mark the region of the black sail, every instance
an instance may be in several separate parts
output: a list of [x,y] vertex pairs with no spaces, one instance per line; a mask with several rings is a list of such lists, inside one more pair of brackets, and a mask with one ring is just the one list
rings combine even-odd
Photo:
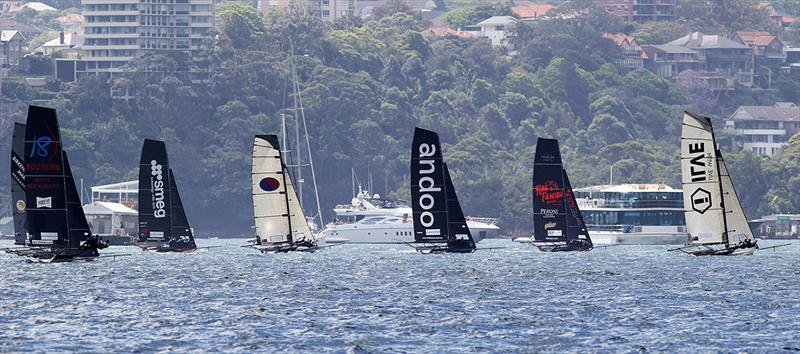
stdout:
[[171,240],[173,236],[171,226],[172,222],[171,203],[172,196],[170,180],[168,159],[165,144],[161,141],[145,139],[141,153],[139,171],[139,191],[138,195],[139,213],[139,241],[146,241],[161,242]]
[[591,247],[592,243],[586,225],[579,208],[570,182],[566,170],[564,170],[563,174],[565,189],[565,196],[569,211],[567,214],[568,228],[567,238],[570,240],[579,239],[586,240]]
[[174,177],[173,171],[169,168],[169,182],[171,187],[171,202],[172,226],[171,235],[175,238],[188,238],[191,242],[192,247],[196,247],[192,230],[185,212],[178,190],[177,184]]
[[540,242],[566,242],[568,233],[567,222],[567,208],[565,201],[564,175],[561,157],[557,140],[540,138],[537,141],[532,182],[533,188],[534,234],[534,240]]
[[410,181],[415,242],[424,243],[444,243],[448,241],[448,233],[447,202],[444,167],[438,133],[416,127],[412,143]]
[[465,218],[456,193],[446,164],[444,164],[445,189],[447,202],[448,245],[450,248],[462,248],[475,249],[476,246],[466,222]]
[[64,167],[65,185],[68,235],[68,246],[72,248],[76,248],[80,246],[81,242],[87,240],[91,237],[91,231],[84,213],[79,195],[75,183],[67,155],[67,152],[62,150],[62,156]]
[[67,246],[69,237],[68,230],[67,203],[65,189],[65,175],[61,142],[55,109],[34,106],[29,106],[25,132],[25,159],[26,215],[30,244],[35,245]]
[[24,245],[27,237],[26,208],[25,181],[25,168],[24,164],[25,148],[25,132],[26,128],[25,124],[15,123],[12,140],[11,161],[10,171],[11,175],[11,198],[15,245]]

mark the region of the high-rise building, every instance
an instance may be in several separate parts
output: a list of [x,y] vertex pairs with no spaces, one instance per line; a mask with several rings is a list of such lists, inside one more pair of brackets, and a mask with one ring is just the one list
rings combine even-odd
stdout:
[[650,21],[667,21],[674,20],[675,16],[675,5],[677,0],[593,0],[595,4],[603,8],[610,13],[619,16],[625,21],[642,23]]
[[356,0],[258,0],[258,8],[261,13],[266,14],[278,10],[283,10],[292,5],[297,6],[303,10],[327,20],[331,20],[342,17],[356,14]]
[[85,18],[83,26],[85,36],[82,55],[78,70],[90,73],[111,73],[123,71],[122,67],[135,57],[155,52],[172,51],[197,51],[208,36],[214,24],[214,0],[82,0],[82,13]]

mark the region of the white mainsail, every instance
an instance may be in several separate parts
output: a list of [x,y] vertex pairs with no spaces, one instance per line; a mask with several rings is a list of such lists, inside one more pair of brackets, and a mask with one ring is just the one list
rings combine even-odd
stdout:
[[293,234],[292,241],[314,241],[314,237],[300,207],[294,188],[282,162],[277,137],[273,136],[256,136],[254,141],[252,171],[253,201],[257,243],[262,244],[285,242],[289,242],[289,234]]
[[735,190],[725,162],[721,154],[718,159],[718,163],[720,170],[720,178],[722,185],[722,191],[724,203],[724,207],[726,214],[726,220],[728,235],[728,244],[732,246],[740,243],[746,239],[755,242],[755,239],[747,222],[747,219]]
[[687,231],[693,238],[693,243],[698,244],[724,243],[725,239],[724,234],[726,230],[724,211],[722,207],[722,200],[718,167],[718,157],[713,132],[710,121],[705,118],[694,116],[686,112],[683,119],[681,141],[681,172],[683,188],[684,207]]

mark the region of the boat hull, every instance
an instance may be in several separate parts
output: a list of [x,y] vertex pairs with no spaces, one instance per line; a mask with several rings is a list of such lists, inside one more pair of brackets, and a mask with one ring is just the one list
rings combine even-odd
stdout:
[[24,257],[36,262],[56,263],[59,262],[68,262],[76,260],[80,260],[89,261],[100,256],[97,248],[74,248],[56,249],[48,247],[25,247],[23,248],[15,248],[3,249],[4,252]]
[[[322,233],[329,243],[372,244],[406,244],[414,242],[413,229],[413,223],[396,223],[368,225],[357,223],[349,224],[329,225]],[[499,227],[489,224],[468,222],[468,226],[471,232],[474,242],[479,242],[485,238],[493,238],[499,236]]]
[[580,242],[560,243],[550,243],[530,242],[530,244],[538,248],[542,252],[586,252],[591,251],[593,247],[591,243],[584,242],[578,241]]

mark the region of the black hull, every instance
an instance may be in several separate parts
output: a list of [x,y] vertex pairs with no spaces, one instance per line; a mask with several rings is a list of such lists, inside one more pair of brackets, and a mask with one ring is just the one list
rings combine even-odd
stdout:
[[592,250],[594,246],[590,243],[581,241],[575,241],[565,244],[560,243],[556,244],[544,244],[533,242],[535,243],[531,243],[538,248],[542,252],[587,252]]
[[456,253],[472,253],[476,251],[476,248],[468,247],[450,247],[446,245],[425,245],[421,246],[411,245],[418,252],[424,254],[433,254]]
[[68,262],[78,260],[90,261],[99,256],[98,248],[65,248],[35,247],[27,247],[29,248],[4,249],[5,252],[28,258],[34,261],[41,262]]

